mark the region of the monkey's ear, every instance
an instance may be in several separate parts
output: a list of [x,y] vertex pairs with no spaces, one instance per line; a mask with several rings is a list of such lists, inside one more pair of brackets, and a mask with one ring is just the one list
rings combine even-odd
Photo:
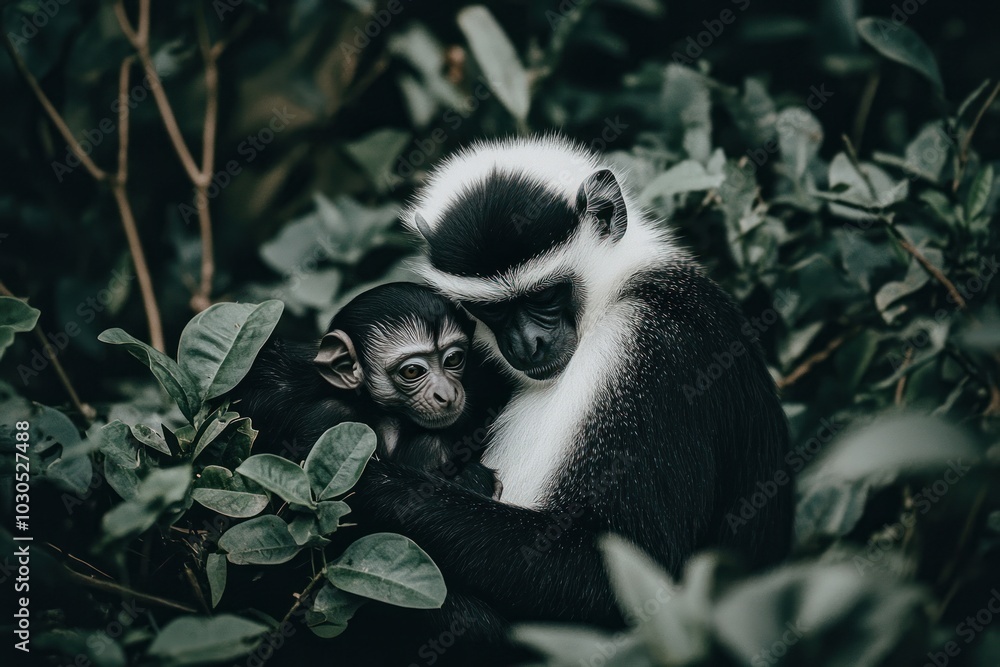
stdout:
[[319,352],[313,361],[322,377],[333,386],[341,389],[352,390],[358,388],[362,384],[363,375],[353,343],[348,335],[343,330],[335,330],[326,334],[321,341]]
[[590,216],[595,219],[600,237],[616,242],[623,237],[627,228],[627,213],[623,194],[617,179],[609,169],[602,169],[589,176],[580,187],[577,196],[577,213],[582,218]]

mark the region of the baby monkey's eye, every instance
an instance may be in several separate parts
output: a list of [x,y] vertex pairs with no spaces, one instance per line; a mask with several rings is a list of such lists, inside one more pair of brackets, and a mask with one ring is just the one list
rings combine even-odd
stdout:
[[399,375],[406,380],[414,380],[424,375],[427,371],[427,369],[417,364],[408,364],[399,369]]
[[445,368],[452,369],[457,369],[463,367],[465,360],[465,353],[461,350],[456,349],[448,352],[445,357],[443,364]]

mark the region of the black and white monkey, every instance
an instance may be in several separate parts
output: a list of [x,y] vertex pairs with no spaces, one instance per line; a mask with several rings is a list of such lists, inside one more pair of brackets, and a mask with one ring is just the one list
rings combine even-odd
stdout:
[[[448,159],[432,173],[403,220],[426,244],[426,281],[477,318],[476,345],[499,363],[515,386],[513,396],[496,421],[483,460],[504,482],[501,503],[387,462],[372,461],[358,486],[358,503],[377,526],[412,537],[439,565],[452,593],[481,600],[487,624],[532,619],[571,620],[614,625],[620,622],[595,540],[599,535],[613,531],[642,548],[676,576],[692,552],[716,546],[736,553],[754,567],[776,563],[786,554],[791,538],[792,486],[776,484],[773,496],[749,515],[740,509],[782,470],[788,444],[787,423],[763,357],[738,307],[626,190],[620,177],[597,156],[557,136],[481,143]],[[727,369],[694,398],[682,388],[722,359]],[[416,502],[411,490],[434,485]]]
[[426,286],[410,283],[389,283],[363,292],[337,312],[319,344],[298,344],[275,339],[268,342],[233,395],[235,408],[259,430],[254,450],[280,452],[301,460],[324,431],[344,421],[367,423],[377,433],[377,455],[403,465],[452,477],[465,487],[492,496],[500,491],[492,471],[479,464],[477,452],[462,446],[462,435],[471,419],[477,419],[481,405],[467,397],[465,377],[475,324],[459,309]]

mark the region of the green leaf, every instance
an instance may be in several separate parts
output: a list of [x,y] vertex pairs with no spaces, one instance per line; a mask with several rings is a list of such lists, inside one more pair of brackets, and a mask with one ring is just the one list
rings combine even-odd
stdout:
[[115,345],[123,345],[129,353],[146,365],[177,404],[182,413],[189,421],[193,421],[200,407],[199,391],[195,380],[180,366],[167,356],[118,328],[103,331],[97,338],[102,342]]
[[236,472],[256,482],[266,489],[278,495],[288,502],[311,508],[316,508],[310,494],[309,481],[304,470],[290,460],[271,454],[261,454],[250,457],[237,468]]
[[939,95],[943,97],[943,84],[938,65],[929,47],[917,33],[905,26],[883,18],[871,17],[863,17],[857,21],[856,25],[859,35],[870,45],[883,56],[912,68],[930,81]]
[[725,179],[724,173],[709,174],[701,164],[693,160],[686,160],[675,165],[665,172],[654,178],[647,186],[640,195],[640,201],[646,204],[653,202],[658,197],[669,197],[679,193],[698,191],[704,191],[719,188]]
[[927,204],[937,217],[952,226],[955,221],[955,206],[944,194],[936,190],[925,190],[919,194],[919,199]]
[[194,450],[192,456],[192,460],[197,458],[215,439],[222,435],[233,422],[241,418],[237,412],[228,411],[228,403],[216,410],[205,419],[198,431],[194,441]]
[[[890,310],[890,306],[898,300],[919,290],[930,281],[930,277],[923,265],[914,258],[908,266],[907,272],[902,281],[890,281],[881,286],[874,296],[875,303],[886,322],[890,323],[896,318],[896,310]],[[921,248],[922,253],[927,260],[934,266],[941,269],[944,261],[943,253],[935,248]]]
[[657,110],[657,115],[669,140],[671,148],[700,163],[706,163],[712,151],[711,140],[711,98],[707,79],[697,71],[673,63],[667,65],[663,78],[663,85]]
[[[275,237],[262,245],[260,253],[263,261],[276,271],[289,276],[289,281],[304,280],[313,273],[318,262],[325,260],[342,264],[354,265],[370,250],[385,242],[385,231],[396,223],[399,210],[398,204],[388,204],[377,207],[368,207],[347,196],[337,197],[332,201],[321,194],[315,194],[315,210],[284,226]],[[318,300],[318,296],[313,295],[312,301]],[[329,293],[327,301],[334,296]]]
[[135,497],[140,481],[138,473],[141,464],[137,444],[128,426],[119,420],[115,420],[101,428],[94,436],[99,450],[104,456],[103,467],[105,478],[118,495],[127,501]]
[[971,221],[976,218],[986,209],[994,183],[994,174],[992,165],[986,164],[978,172],[970,185],[966,200],[965,206],[967,219]]
[[917,135],[907,146],[905,150],[905,163],[906,168],[927,178],[933,182],[938,182],[942,171],[947,162],[950,150],[954,144],[949,138],[941,121],[936,121],[924,125]]
[[346,630],[348,622],[360,606],[365,603],[365,599],[337,589],[326,581],[313,601],[312,606],[306,616],[306,622],[312,631],[321,637],[328,638],[337,636]]
[[489,87],[508,111],[521,123],[526,122],[531,102],[528,75],[520,61],[513,45],[490,11],[484,5],[475,5],[462,9],[458,14],[457,21],[468,42],[475,59],[484,73]]
[[168,456],[172,454],[163,436],[148,426],[141,424],[137,424],[131,427],[132,434],[138,441]]
[[809,168],[817,156],[824,137],[823,127],[812,113],[806,107],[789,107],[779,112],[776,122],[779,150],[783,163],[790,172],[787,176],[800,187],[806,185]]
[[[909,182],[906,178],[895,182],[885,171],[873,164],[864,162],[856,167],[845,153],[838,153],[829,165],[828,177],[831,188],[841,185],[848,186],[831,199],[830,212],[842,218],[871,222],[871,214],[858,208],[876,210],[886,208],[906,199],[909,191]],[[837,204],[837,200],[851,205]]]
[[707,654],[709,646],[708,601],[687,600],[680,594],[681,590],[666,573],[649,557],[631,544],[613,534],[601,539],[600,546],[615,595],[626,619],[638,623],[639,633],[646,638],[650,650],[661,664],[695,664]]
[[203,469],[195,483],[195,487],[192,491],[192,498],[204,506],[226,516],[238,518],[245,518],[257,515],[267,506],[268,499],[265,494],[256,491],[256,485],[222,467],[212,465]]
[[196,395],[199,403],[215,398],[233,389],[245,375],[279,320],[284,306],[280,301],[270,300],[258,305],[254,304],[220,303],[212,306],[198,314],[185,327],[179,340],[178,363],[196,383]]
[[[597,664],[607,667],[655,667],[656,663],[648,654],[645,643],[637,633],[624,634],[578,626],[560,625],[549,623],[535,623],[535,624],[515,626],[512,632],[512,639],[550,657],[545,665],[571,666]],[[607,659],[598,661],[594,659],[599,656]]]
[[801,544],[819,543],[823,537],[841,537],[853,531],[863,516],[872,490],[884,486],[893,480],[894,476],[884,476],[877,479],[847,480],[831,479],[821,474],[807,474],[797,480],[796,491],[800,498],[795,507],[795,538]]
[[[68,417],[58,410],[36,403],[32,408],[30,419],[32,430],[32,446],[30,454],[33,464],[44,478],[66,491],[82,496],[89,492],[93,474],[93,467],[89,454],[96,449],[96,444],[89,440],[83,441],[76,427]],[[29,416],[22,413],[23,418]]]
[[327,539],[321,534],[317,517],[309,513],[299,513],[288,525],[288,532],[291,534],[297,545],[301,547],[323,547],[331,541]]
[[217,553],[213,553],[208,555],[206,562],[206,573],[209,585],[211,596],[211,604],[214,609],[217,606],[224,592],[227,578],[227,559],[223,554]]
[[149,646],[148,655],[172,666],[193,665],[226,662],[234,660],[249,653],[268,630],[268,626],[233,615],[225,614],[214,617],[183,616],[175,619],[165,626]]
[[926,631],[922,606],[928,602],[916,587],[881,576],[864,576],[863,563],[872,564],[859,554],[855,559],[855,565],[818,563],[788,566],[748,580],[732,588],[716,606],[714,624],[719,641],[740,665],[761,662],[761,653],[774,645],[784,648],[781,665],[806,665],[821,664],[825,667],[874,667],[888,664],[895,652],[924,640]]
[[335,426],[323,433],[309,452],[305,462],[305,471],[315,497],[319,500],[327,500],[350,490],[361,476],[365,466],[375,450],[377,439],[371,428],[363,424],[352,422],[345,422]]
[[409,144],[412,138],[411,133],[393,128],[386,127],[376,130],[353,142],[344,144],[345,151],[366,171],[372,184],[381,191],[387,190],[392,183],[393,174],[392,170],[400,154]]
[[249,418],[237,418],[227,423],[222,433],[212,439],[199,454],[202,458],[231,469],[235,469],[250,456],[251,449],[258,432],[253,428]]
[[[30,646],[32,652],[46,656],[50,661],[54,661],[55,656],[63,656],[56,664],[71,665],[84,665],[96,667],[127,667],[128,663],[119,638],[113,639],[105,629],[91,631],[59,628],[52,628],[32,635]],[[31,663],[29,658],[25,663]]]
[[185,499],[191,479],[191,466],[179,466],[177,467],[153,470],[138,486],[132,499],[125,501],[105,514],[102,524],[107,539],[114,540],[141,533],[151,527],[162,514]]
[[283,563],[292,559],[301,549],[289,531],[287,525],[281,518],[270,514],[254,518],[230,528],[219,539],[219,548],[225,551],[229,562],[236,564],[258,564],[271,565]]
[[377,533],[362,538],[350,545],[338,559],[328,566],[327,577],[332,584],[342,590],[358,595],[402,607],[427,609],[438,608],[443,604],[446,594],[446,587],[440,571],[427,554],[412,541],[401,535],[386,533]]
[[319,529],[322,535],[327,535],[336,531],[338,527],[340,519],[352,510],[344,501],[324,501],[317,503],[316,513],[319,523]]
[[0,357],[1,359],[6,348],[13,342],[15,333],[31,331],[35,326],[40,315],[40,311],[31,307],[25,302],[14,297],[0,296]]
[[823,460],[818,474],[837,479],[859,479],[872,475],[901,472],[916,472],[946,468],[958,461],[969,463],[979,458],[980,452],[965,433],[957,428],[935,418],[916,415],[883,417],[879,422],[844,435],[831,446],[827,456]]

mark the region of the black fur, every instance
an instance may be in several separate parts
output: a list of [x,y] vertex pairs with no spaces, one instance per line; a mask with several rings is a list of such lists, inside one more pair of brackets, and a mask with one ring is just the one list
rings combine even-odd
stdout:
[[[303,459],[320,435],[333,426],[346,421],[355,421],[367,424],[377,431],[387,412],[363,389],[352,391],[336,389],[322,378],[312,362],[319,348],[319,343],[303,344],[273,339],[262,349],[248,374],[231,395],[235,408],[241,415],[249,417],[258,432],[253,451],[276,453],[295,460]],[[463,382],[466,389],[466,410],[456,424],[444,429],[428,430],[406,419],[400,419],[398,445],[391,458],[400,465],[432,472],[485,495],[493,495],[494,477],[492,472],[477,462],[481,447],[470,447],[466,437],[488,416],[487,386],[492,376],[472,353]],[[425,286],[411,283],[392,283],[373,288],[355,298],[334,316],[328,330],[344,330],[356,345],[362,368],[368,373],[374,361],[366,353],[365,342],[374,326],[399,327],[409,318],[418,318],[426,322],[432,331],[441,331],[447,321],[459,322],[471,340],[474,324],[454,306]],[[387,456],[384,443],[380,442],[379,456]]]
[[[640,546],[675,576],[695,550],[711,547],[728,548],[756,567],[777,563],[787,552],[791,538],[792,490],[788,483],[743,525],[731,530],[727,514],[740,515],[740,505],[783,468],[788,445],[786,422],[770,375],[737,307],[725,293],[687,261],[681,260],[658,271],[633,277],[622,296],[637,303],[636,342],[625,354],[626,370],[593,407],[573,456],[541,511],[514,507],[472,494],[452,483],[386,462],[373,462],[360,483],[355,503],[379,528],[407,534],[430,554],[443,572],[451,592],[472,594],[493,610],[486,623],[532,620],[579,621],[613,626],[621,623],[595,542],[600,534],[614,532]],[[698,371],[719,362],[713,354],[731,354],[735,344],[744,348],[723,374],[689,402],[682,386],[695,384]],[[423,484],[433,485],[433,492],[416,497],[411,490]],[[559,535],[546,544],[538,539],[547,533]]]
[[537,181],[523,175],[494,170],[485,179],[468,187],[442,215],[429,244],[431,261],[437,268],[456,275],[486,276],[503,271],[541,254],[566,241],[580,221],[569,203]]

